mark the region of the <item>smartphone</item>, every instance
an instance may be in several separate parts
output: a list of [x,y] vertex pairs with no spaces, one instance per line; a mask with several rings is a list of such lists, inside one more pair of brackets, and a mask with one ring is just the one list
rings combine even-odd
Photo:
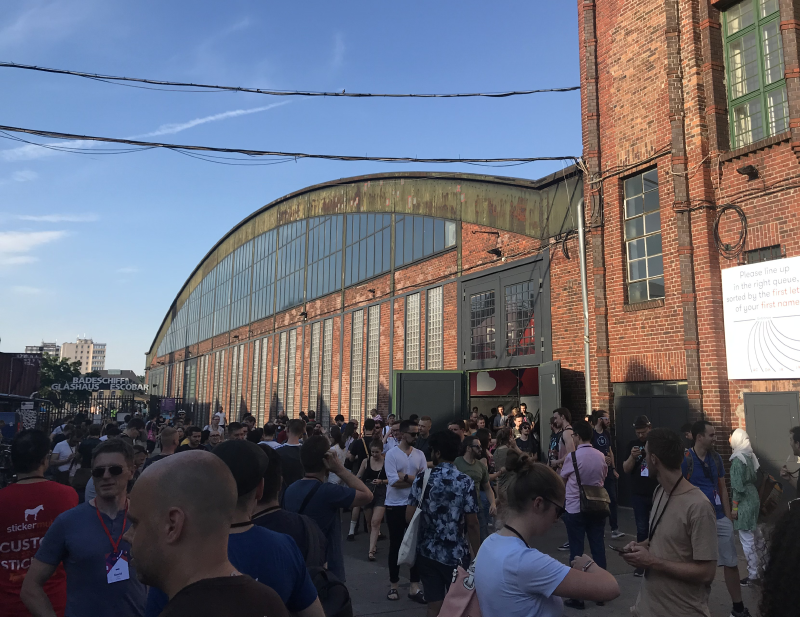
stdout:
[[608,545],[610,549],[621,554],[628,553],[632,552],[632,551],[626,548],[612,545]]

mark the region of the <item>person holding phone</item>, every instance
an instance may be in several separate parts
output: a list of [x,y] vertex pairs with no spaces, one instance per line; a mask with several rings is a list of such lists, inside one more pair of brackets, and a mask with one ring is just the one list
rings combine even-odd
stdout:
[[[634,512],[637,532],[637,542],[642,542],[647,539],[649,518],[652,507],[652,497],[657,485],[657,480],[648,468],[645,453],[645,444],[651,428],[650,422],[647,416],[642,415],[636,418],[634,425],[636,438],[627,444],[623,467],[623,471],[631,476],[631,501]],[[644,568],[636,568],[634,575],[641,578],[644,573]]]

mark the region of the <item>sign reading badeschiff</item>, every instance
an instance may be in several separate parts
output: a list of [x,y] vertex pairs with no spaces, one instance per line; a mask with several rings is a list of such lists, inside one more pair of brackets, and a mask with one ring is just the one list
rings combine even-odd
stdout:
[[71,382],[55,383],[50,386],[53,391],[70,390],[85,390],[89,391],[112,390],[147,391],[148,387],[146,384],[136,383],[127,378],[117,377],[75,377]]
[[721,271],[728,379],[800,379],[800,256],[729,268]]

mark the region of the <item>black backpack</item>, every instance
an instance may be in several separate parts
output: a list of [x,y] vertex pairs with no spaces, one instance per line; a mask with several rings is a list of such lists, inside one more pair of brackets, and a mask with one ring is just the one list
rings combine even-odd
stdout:
[[326,617],[353,617],[353,611],[352,604],[349,592],[345,584],[338,579],[335,575],[328,570],[322,567],[308,568],[307,570],[317,591],[319,599]]

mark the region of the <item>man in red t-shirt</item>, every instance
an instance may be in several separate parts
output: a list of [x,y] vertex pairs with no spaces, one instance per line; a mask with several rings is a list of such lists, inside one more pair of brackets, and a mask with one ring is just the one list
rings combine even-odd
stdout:
[[[72,487],[46,480],[43,476],[48,466],[51,447],[49,438],[42,430],[23,430],[13,441],[11,451],[12,464],[17,474],[18,482],[0,490],[0,617],[17,617],[31,615],[20,599],[20,591],[23,581],[43,537],[57,516],[78,505],[78,495]],[[55,573],[46,583],[45,590],[57,615],[63,617],[66,603],[66,575],[61,564]]]

